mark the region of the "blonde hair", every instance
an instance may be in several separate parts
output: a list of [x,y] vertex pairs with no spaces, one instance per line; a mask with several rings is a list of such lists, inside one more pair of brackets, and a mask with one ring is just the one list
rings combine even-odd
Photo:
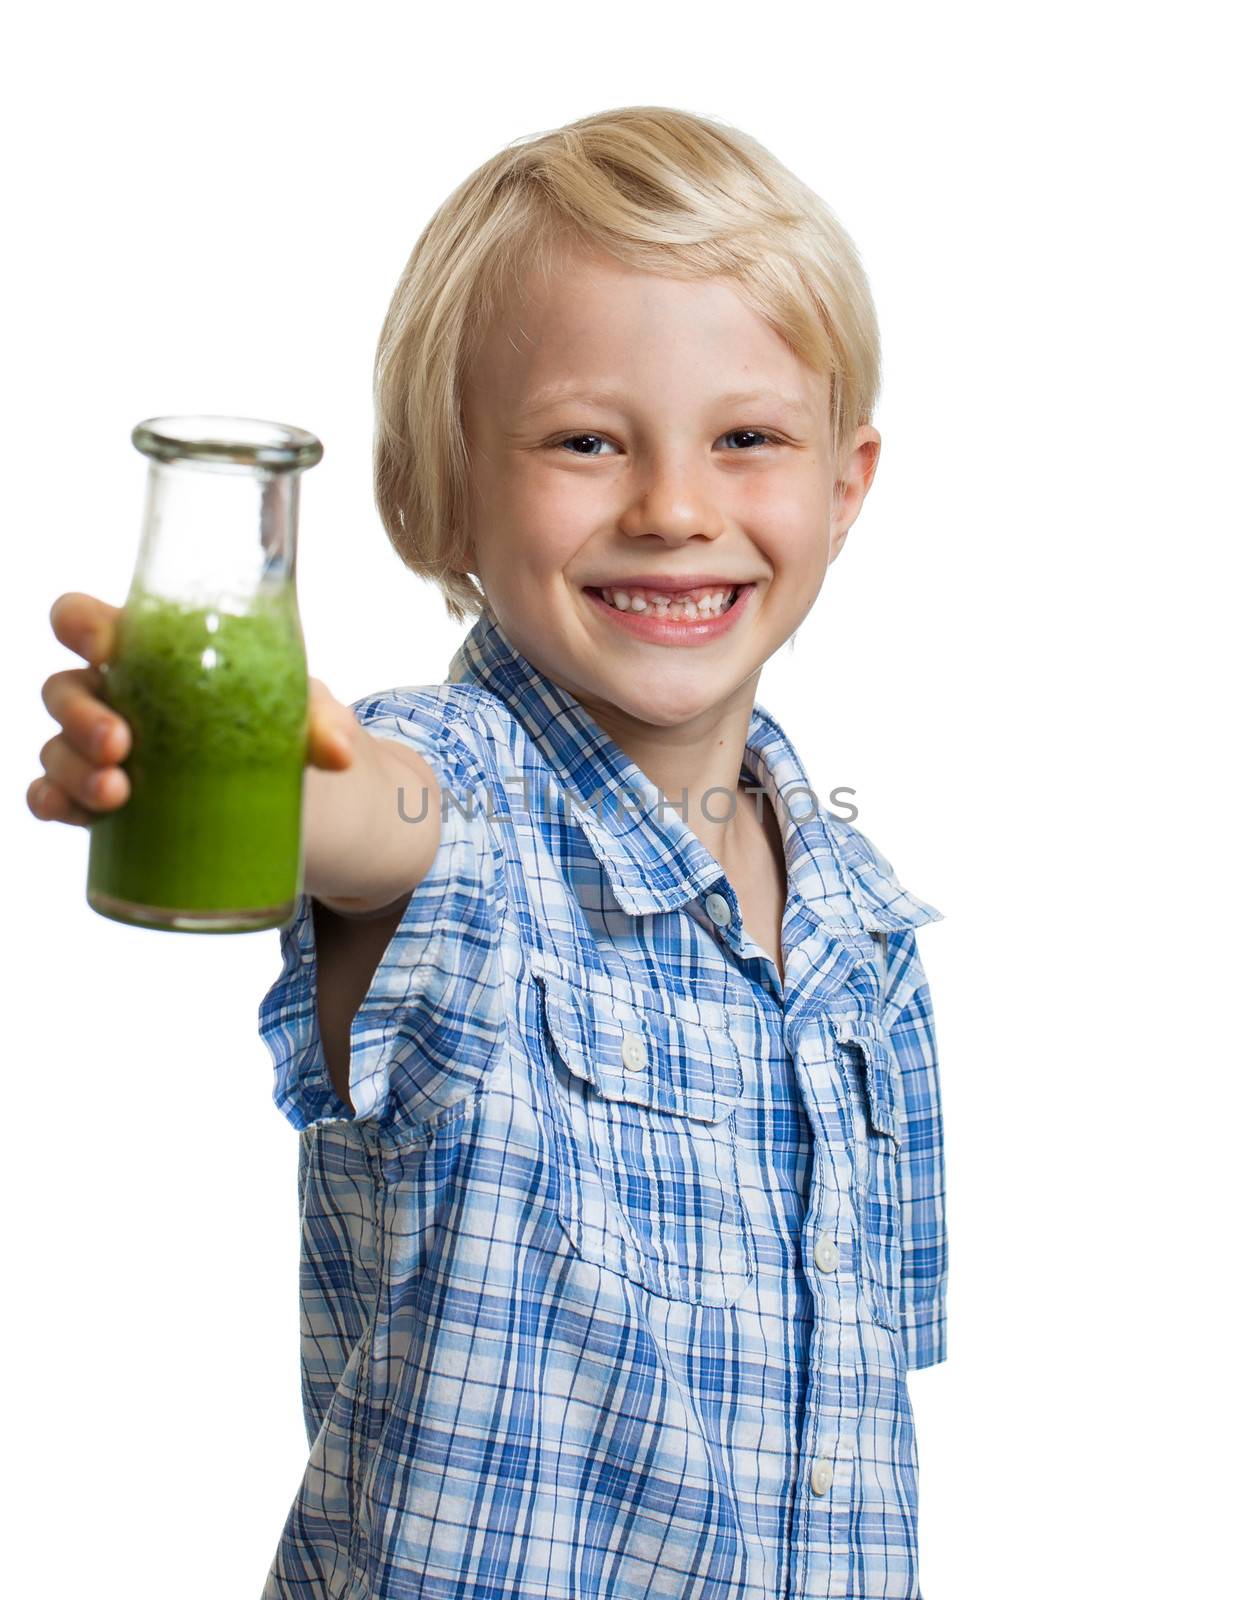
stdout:
[[641,270],[689,279],[723,276],[812,369],[827,374],[833,458],[838,464],[858,427],[871,421],[880,385],[879,333],[873,300],[855,247],[825,202],[749,135],[710,118],[662,106],[630,106],[593,114],[558,129],[515,140],[473,172],[439,207],[417,240],[390,303],[377,346],[374,376],[374,494],[387,535],[407,567],[439,585],[455,620],[490,609],[477,582],[459,569],[468,559],[469,458],[462,414],[463,384],[493,318],[531,270],[547,275],[564,247],[594,246]]

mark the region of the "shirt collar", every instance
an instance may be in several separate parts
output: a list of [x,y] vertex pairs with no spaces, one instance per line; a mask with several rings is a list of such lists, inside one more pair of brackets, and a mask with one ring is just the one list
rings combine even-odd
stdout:
[[[481,615],[450,663],[449,681],[477,685],[503,702],[544,756],[564,794],[528,796],[537,806],[568,801],[571,818],[581,827],[622,908],[633,916],[677,909],[723,879],[723,868],[681,817],[678,803],[667,798],[568,692],[541,673],[510,644],[493,618]],[[855,830],[827,813],[813,792],[794,750],[774,718],[755,705],[746,743],[741,775],[764,787],[775,808],[783,836],[790,886],[832,930],[888,931],[939,919],[941,913],[912,896],[895,880],[890,867]]]

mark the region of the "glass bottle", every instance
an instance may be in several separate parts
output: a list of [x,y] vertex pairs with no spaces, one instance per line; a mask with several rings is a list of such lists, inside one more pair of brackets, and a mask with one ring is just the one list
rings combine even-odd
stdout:
[[302,800],[307,738],[308,676],[295,584],[298,495],[302,471],[322,459],[322,443],[305,430],[253,419],[207,416],[152,418],[135,426],[131,441],[149,460],[140,550],[110,659],[101,669],[101,697],[129,723],[133,745],[123,765],[132,791],[121,807],[91,819],[87,900],[101,915],[139,926],[190,932],[239,932],[280,926],[290,919],[302,887]]

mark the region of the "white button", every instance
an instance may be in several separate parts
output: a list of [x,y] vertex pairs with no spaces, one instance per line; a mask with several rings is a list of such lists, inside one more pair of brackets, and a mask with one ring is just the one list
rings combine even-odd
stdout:
[[647,1053],[643,1039],[635,1033],[624,1033],[621,1052],[624,1066],[629,1071],[642,1071],[646,1065]]
[[832,1463],[825,1459],[820,1459],[813,1464],[810,1475],[810,1485],[812,1493],[819,1496],[826,1494],[831,1486],[833,1475]]
[[729,902],[721,894],[714,892],[707,896],[704,903],[705,909],[710,919],[716,926],[721,928],[727,926],[731,920],[731,910]]
[[835,1272],[839,1265],[839,1249],[831,1233],[822,1233],[816,1242],[814,1250],[814,1260],[817,1267],[824,1272]]

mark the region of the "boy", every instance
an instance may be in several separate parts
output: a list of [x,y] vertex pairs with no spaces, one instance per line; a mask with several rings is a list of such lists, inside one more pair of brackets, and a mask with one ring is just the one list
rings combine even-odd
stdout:
[[[772,1596],[917,1596],[917,1462],[906,1371],[943,1359],[946,1256],[939,1087],[930,1005],[913,931],[939,914],[906,892],[862,835],[818,807],[792,745],[754,698],[761,667],[807,616],[871,484],[877,460],[878,342],[870,294],[852,246],[824,205],[750,138],[701,117],[644,106],[604,113],[505,150],[459,186],[417,241],[383,328],[377,356],[376,492],[386,530],[409,566],[440,584],[454,617],[480,613],[442,686],[391,690],[341,708],[316,684],[305,824],[305,892],[281,939],[283,969],[259,1007],[280,1108],[300,1132],[303,1395],[312,1453],[268,1577],[264,1599],[770,1600]],[[65,796],[29,801],[50,817],[86,795],[85,684],[44,695],[80,734],[43,752]]]

